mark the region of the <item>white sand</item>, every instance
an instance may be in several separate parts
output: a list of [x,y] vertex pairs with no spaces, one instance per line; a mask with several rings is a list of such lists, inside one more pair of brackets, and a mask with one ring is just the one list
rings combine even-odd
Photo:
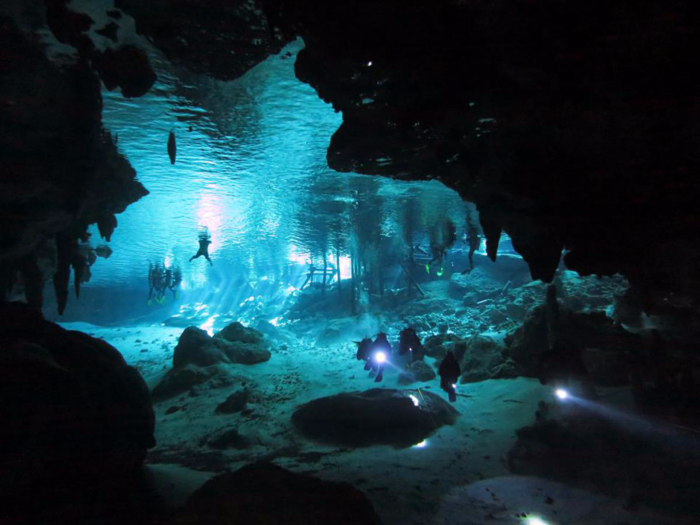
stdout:
[[[386,525],[433,524],[528,523],[514,514],[521,512],[541,514],[546,523],[573,524],[664,523],[625,512],[621,502],[548,481],[510,476],[501,459],[515,441],[515,429],[532,423],[538,401],[552,399],[551,390],[530,379],[492,380],[459,386],[456,407],[461,414],[455,425],[441,428],[421,446],[400,450],[384,446],[350,450],[320,445],[301,438],[292,427],[290,417],[296,406],[309,400],[341,392],[368,389],[377,386],[363,369],[363,363],[355,359],[355,346],[350,342],[318,348],[306,339],[297,339],[285,350],[275,349],[271,361],[254,366],[230,365],[234,374],[243,377],[258,395],[249,414],[216,415],[215,407],[241,386],[202,391],[196,398],[185,394],[155,404],[157,447],[151,451],[148,462],[157,481],[156,485],[170,505],[176,505],[217,471],[232,470],[257,459],[269,459],[290,470],[311,473],[323,479],[350,482],[368,495]],[[114,345],[153,387],[171,366],[172,353],[182,329],[157,325],[110,328],[103,328],[83,323],[70,323],[63,326],[97,336]],[[251,442],[250,449],[218,451],[200,443],[220,431],[234,428]],[[380,387],[399,388],[396,371],[388,370]],[[421,387],[443,395],[437,378]],[[551,506],[544,503],[545,493],[556,501]],[[176,405],[181,410],[166,416],[165,411]]]

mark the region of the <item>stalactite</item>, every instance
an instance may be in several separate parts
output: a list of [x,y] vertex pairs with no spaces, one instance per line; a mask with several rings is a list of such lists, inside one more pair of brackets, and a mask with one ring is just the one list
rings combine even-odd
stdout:
[[498,248],[502,231],[502,224],[493,216],[494,214],[487,209],[484,210],[480,212],[480,221],[486,240],[486,249],[488,257],[495,262],[497,256]]
[[116,228],[117,226],[117,221],[116,216],[110,214],[104,216],[99,219],[97,223],[98,227],[101,237],[105,239],[108,243],[111,239],[111,236]]
[[39,267],[36,255],[32,254],[24,258],[21,263],[21,272],[24,280],[25,294],[28,305],[34,308],[41,309],[43,305],[43,293],[44,277]]
[[71,265],[73,269],[74,275],[74,285],[76,299],[80,297],[80,291],[81,283],[83,279],[83,274],[87,266],[87,261],[81,254],[74,251],[73,255],[71,259]]
[[76,241],[72,241],[66,234],[56,234],[57,260],[57,268],[53,278],[54,287],[59,314],[62,315],[67,304],[69,283],[70,278],[71,260],[72,244]]

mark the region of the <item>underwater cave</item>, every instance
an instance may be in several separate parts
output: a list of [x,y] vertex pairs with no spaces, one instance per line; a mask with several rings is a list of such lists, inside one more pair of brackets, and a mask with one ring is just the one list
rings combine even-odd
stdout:
[[700,215],[700,86],[692,73],[700,67],[700,3],[681,1],[421,0],[6,0],[0,7],[0,462],[0,524],[354,524],[688,525],[700,523]]

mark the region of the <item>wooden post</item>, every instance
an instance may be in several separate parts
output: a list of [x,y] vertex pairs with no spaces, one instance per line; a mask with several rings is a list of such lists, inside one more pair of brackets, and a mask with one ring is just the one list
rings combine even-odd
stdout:
[[351,310],[353,315],[356,315],[355,300],[356,293],[355,286],[355,260],[351,257]]
[[323,262],[323,270],[322,291],[322,296],[325,296],[326,286],[326,282],[327,278],[326,274],[327,268],[327,255],[324,249]]
[[341,279],[340,262],[339,245],[336,250],[336,263],[337,279],[337,283],[338,293],[339,297],[342,297],[341,288]]

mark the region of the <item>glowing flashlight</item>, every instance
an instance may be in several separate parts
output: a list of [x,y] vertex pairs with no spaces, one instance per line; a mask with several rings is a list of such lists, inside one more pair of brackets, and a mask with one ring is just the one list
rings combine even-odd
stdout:
[[410,395],[408,396],[412,401],[415,407],[419,406],[419,401],[417,397],[413,395]]
[[531,516],[533,517],[528,517],[525,522],[526,525],[548,525],[548,523],[541,518],[536,516]]
[[560,388],[559,388],[555,390],[555,394],[560,400],[564,400],[568,398],[569,394],[567,390]]
[[383,352],[380,351],[376,353],[374,357],[376,362],[381,364],[382,363],[386,362],[386,354]]

